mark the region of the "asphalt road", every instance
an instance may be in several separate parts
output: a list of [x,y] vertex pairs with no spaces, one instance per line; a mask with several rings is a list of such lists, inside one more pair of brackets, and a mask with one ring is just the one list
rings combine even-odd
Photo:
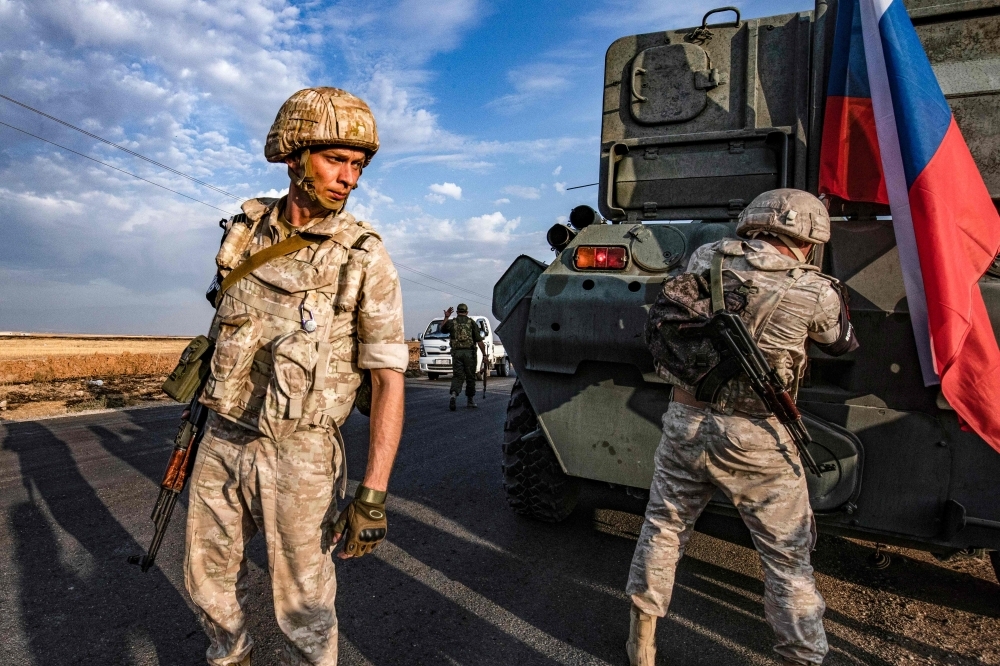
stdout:
[[[628,602],[623,590],[640,520],[641,502],[597,485],[586,488],[576,512],[562,525],[544,525],[513,515],[506,506],[500,481],[500,444],[510,379],[494,379],[480,409],[448,412],[445,381],[407,380],[407,429],[391,487],[389,540],[371,557],[338,565],[341,665],[370,664],[625,664],[622,646],[628,629]],[[184,505],[179,505],[156,567],[145,575],[125,559],[143,550],[153,530],[148,516],[177,424],[178,406],[0,425],[0,665],[136,664],[184,665],[202,663],[206,642],[186,594],[181,571]],[[820,587],[829,605],[826,622],[832,648],[826,664],[1000,664],[1000,589],[983,559],[940,564],[925,555],[894,549],[894,564],[881,572],[867,566],[868,545],[822,536],[814,560]],[[752,549],[697,534],[681,566],[671,614],[657,630],[662,664],[772,664],[771,637],[763,618],[761,570]],[[276,665],[282,637],[273,619],[264,545],[259,536],[251,545],[249,624],[257,642],[254,666]],[[349,476],[356,481],[365,464],[368,420],[354,414],[344,428],[349,447]]]

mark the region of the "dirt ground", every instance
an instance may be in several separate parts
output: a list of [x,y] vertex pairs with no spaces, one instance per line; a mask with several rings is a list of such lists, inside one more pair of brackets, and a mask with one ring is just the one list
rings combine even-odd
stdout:
[[[111,409],[170,401],[160,388],[190,338],[28,335],[0,335],[0,420],[26,420],[94,410]],[[419,342],[409,342],[409,375],[418,373]]]

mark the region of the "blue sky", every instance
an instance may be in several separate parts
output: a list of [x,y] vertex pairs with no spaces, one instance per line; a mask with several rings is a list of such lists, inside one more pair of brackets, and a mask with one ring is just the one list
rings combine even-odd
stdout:
[[[367,100],[375,112],[383,145],[348,204],[356,215],[376,225],[396,263],[465,287],[479,296],[444,286],[402,267],[407,336],[416,336],[432,316],[461,300],[485,315],[495,281],[518,253],[550,260],[544,231],[578,203],[595,204],[596,188],[566,192],[564,188],[597,181],[604,52],[621,35],[692,26],[718,1],[590,0],[575,2],[516,2],[509,0],[381,0],[333,2],[273,0],[0,0],[0,92],[242,197],[276,195],[288,187],[284,169],[263,161],[263,138],[281,102],[297,89],[313,85],[342,86]],[[5,127],[0,127],[0,330],[164,334],[197,334],[205,330],[212,313],[202,295],[212,275],[222,213],[55,148]],[[226,210],[237,211],[238,203],[0,99],[0,120]],[[808,1],[771,0],[736,3],[748,18],[812,9]]]

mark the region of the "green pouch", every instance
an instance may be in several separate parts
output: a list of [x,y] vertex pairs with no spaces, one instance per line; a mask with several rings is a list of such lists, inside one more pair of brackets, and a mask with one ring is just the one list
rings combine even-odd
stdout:
[[360,413],[367,417],[370,417],[372,394],[372,379],[370,370],[362,370],[362,382],[357,390],[354,405]]
[[169,396],[180,403],[187,403],[191,401],[208,376],[210,369],[209,363],[214,347],[211,341],[205,336],[201,335],[192,340],[183,352],[176,366],[161,388]]

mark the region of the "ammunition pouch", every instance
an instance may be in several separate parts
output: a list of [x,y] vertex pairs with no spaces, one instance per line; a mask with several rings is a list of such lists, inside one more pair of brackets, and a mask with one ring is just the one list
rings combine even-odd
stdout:
[[371,416],[372,396],[373,392],[371,371],[366,369],[362,371],[362,382],[357,391],[355,396],[354,407],[363,415],[367,417]]
[[319,358],[318,345],[309,332],[300,330],[288,333],[278,338],[272,345],[272,372],[259,422],[259,429],[261,433],[275,440],[281,440],[295,432],[305,412],[305,403],[314,387],[316,370]]
[[185,403],[191,402],[200,386],[204,384],[210,372],[210,362],[214,349],[212,343],[207,337],[202,335],[197,337],[191,341],[182,353],[177,365],[167,378],[162,387],[163,392],[178,402]]
[[262,322],[252,314],[244,313],[220,318],[218,322],[218,334],[211,362],[211,372],[200,400],[202,404],[216,412],[224,414],[232,410],[239,400],[249,379],[251,368],[263,330]]

